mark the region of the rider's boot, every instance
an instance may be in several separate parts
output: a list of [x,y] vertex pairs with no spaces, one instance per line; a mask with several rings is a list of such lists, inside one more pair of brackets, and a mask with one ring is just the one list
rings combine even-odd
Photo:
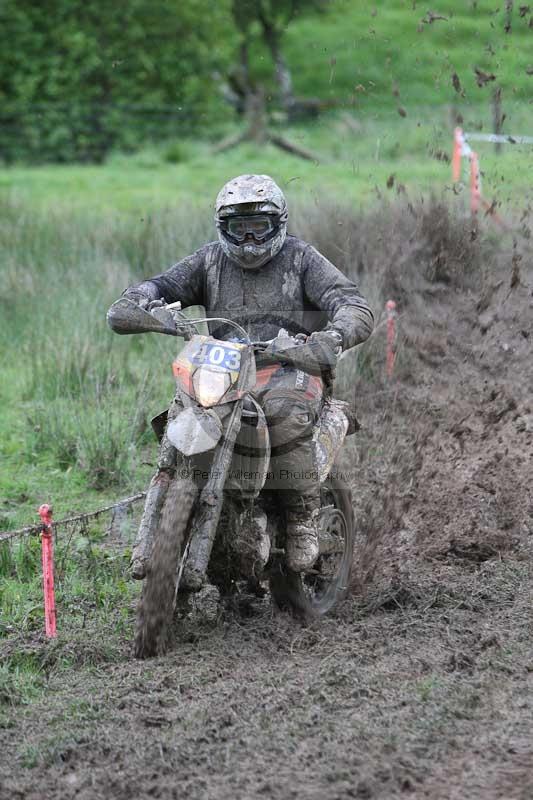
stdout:
[[297,573],[311,568],[319,555],[318,518],[320,510],[320,499],[314,494],[301,496],[298,502],[287,508],[286,562],[289,568]]

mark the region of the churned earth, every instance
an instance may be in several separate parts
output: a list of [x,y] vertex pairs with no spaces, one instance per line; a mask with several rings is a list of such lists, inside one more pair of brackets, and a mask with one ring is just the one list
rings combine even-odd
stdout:
[[20,642],[21,649],[43,649],[48,689],[34,703],[11,707],[0,731],[0,798],[41,800],[148,797],[201,799],[247,798],[412,798],[416,800],[529,800],[533,795],[533,675],[531,558],[533,554],[533,258],[515,247],[477,278],[463,282],[437,276],[421,279],[414,291],[408,274],[394,285],[399,302],[399,348],[395,378],[389,382],[381,375],[385,329],[379,325],[372,345],[373,379],[359,378],[356,389],[362,432],[348,442],[341,466],[350,474],[361,535],[352,593],[336,616],[304,626],[260,601],[245,614],[218,615],[209,592],[199,599],[192,615],[178,625],[179,644],[167,656],[139,663],[131,658],[133,618],[122,634],[86,627],[73,642]]

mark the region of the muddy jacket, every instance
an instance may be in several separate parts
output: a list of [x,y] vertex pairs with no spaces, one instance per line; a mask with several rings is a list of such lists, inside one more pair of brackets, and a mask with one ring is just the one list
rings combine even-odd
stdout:
[[[177,263],[165,272],[130,288],[125,294],[134,289],[155,300],[162,298],[168,303],[180,301],[183,306],[204,305],[207,316],[228,318],[244,326],[252,340],[266,340],[274,338],[281,327],[293,334],[301,332],[306,334],[329,327],[341,331],[345,350],[367,339],[373,329],[373,315],[366,301],[354,284],[312,246],[293,236],[288,236],[280,252],[258,270],[244,270],[226,256],[218,242],[209,243]],[[210,333],[219,338],[228,338],[235,335],[234,330],[219,323],[210,323]]]

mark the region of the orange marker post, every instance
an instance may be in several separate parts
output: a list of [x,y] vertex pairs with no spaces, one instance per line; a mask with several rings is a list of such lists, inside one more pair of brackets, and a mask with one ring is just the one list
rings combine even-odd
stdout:
[[455,184],[460,180],[461,174],[461,162],[463,143],[463,134],[462,129],[457,127],[454,131],[454,139],[452,159],[452,179]]
[[43,584],[45,619],[45,633],[48,638],[52,638],[56,637],[56,615],[54,581],[54,573],[52,511],[51,507],[47,503],[40,506],[38,513],[42,522],[41,540],[42,549]]
[[389,379],[392,377],[395,360],[395,356],[394,347],[396,335],[396,303],[392,299],[386,302],[387,320],[387,338],[386,361],[386,365],[387,375]]

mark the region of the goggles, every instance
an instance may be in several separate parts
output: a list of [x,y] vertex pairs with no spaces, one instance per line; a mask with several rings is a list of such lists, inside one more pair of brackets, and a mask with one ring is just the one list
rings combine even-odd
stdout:
[[224,228],[230,237],[239,242],[243,242],[248,235],[258,242],[264,241],[276,228],[274,221],[270,215],[266,214],[258,214],[260,215],[238,216],[232,216],[224,220]]

